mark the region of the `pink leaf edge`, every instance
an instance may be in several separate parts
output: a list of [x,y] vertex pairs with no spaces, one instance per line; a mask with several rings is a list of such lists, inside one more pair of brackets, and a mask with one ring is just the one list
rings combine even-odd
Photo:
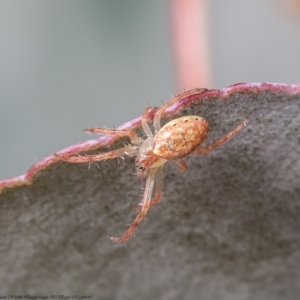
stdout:
[[[252,92],[256,93],[264,91],[277,92],[285,92],[292,95],[300,93],[300,83],[296,84],[272,83],[237,83],[220,90],[212,89],[190,95],[183,98],[183,99],[167,109],[166,115],[171,116],[176,115],[176,112],[181,108],[187,106],[196,99],[200,101],[205,98],[213,98],[218,97],[226,100],[231,95],[235,93],[245,93]],[[0,193],[4,189],[22,185],[26,185],[30,184],[33,177],[41,170],[45,169],[52,164],[60,160],[52,154],[31,166],[25,174],[0,181]],[[96,139],[90,140],[70,146],[56,153],[70,155],[85,151],[90,151],[102,147],[106,147],[112,144],[117,138],[110,135],[106,135]],[[117,129],[122,129],[135,128],[140,126],[141,116],[140,116],[118,127]],[[149,118],[153,119],[154,115],[154,110]]]

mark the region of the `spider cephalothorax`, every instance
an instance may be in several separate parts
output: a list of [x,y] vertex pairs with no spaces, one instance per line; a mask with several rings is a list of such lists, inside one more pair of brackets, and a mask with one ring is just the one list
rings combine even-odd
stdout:
[[[111,134],[121,137],[128,136],[131,140],[131,144],[123,148],[107,152],[94,155],[78,156],[67,156],[54,154],[62,160],[75,163],[101,161],[103,160],[126,156],[136,156],[136,165],[137,175],[141,177],[147,176],[146,184],[140,210],[134,221],[122,237],[110,237],[114,242],[124,242],[130,238],[146,215],[149,208],[157,203],[161,198],[162,194],[163,166],[167,161],[183,172],[187,171],[187,167],[184,158],[191,153],[200,154],[205,154],[229,140],[246,125],[246,120],[242,122],[239,126],[213,143],[203,148],[198,148],[205,139],[209,130],[209,126],[207,121],[201,117],[197,116],[186,116],[175,119],[167,123],[161,128],[160,121],[162,113],[169,107],[185,97],[206,90],[196,89],[178,95],[162,106],[156,112],[154,118],[154,132],[153,134],[147,122],[150,108],[146,109],[141,119],[142,127],[146,136],[145,140],[140,139],[133,130],[123,130],[100,128],[95,128],[85,129],[86,133]],[[153,198],[152,196],[154,185],[155,191]]]

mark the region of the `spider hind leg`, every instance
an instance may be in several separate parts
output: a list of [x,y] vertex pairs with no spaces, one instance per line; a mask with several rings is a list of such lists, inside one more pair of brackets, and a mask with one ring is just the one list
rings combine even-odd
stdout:
[[[114,242],[123,243],[126,241],[134,234],[142,220],[144,219],[150,207],[155,204],[160,200],[161,196],[162,174],[162,166],[150,169],[149,170],[146,183],[145,190],[143,197],[142,204],[140,211],[133,222],[127,230],[122,237],[109,237]],[[156,186],[156,190],[154,198],[151,198],[154,185],[154,182]]]
[[198,149],[193,153],[200,155],[206,154],[223,144],[232,138],[246,125],[247,121],[247,119],[245,119],[242,123],[233,130],[217,140],[211,144],[203,148]]

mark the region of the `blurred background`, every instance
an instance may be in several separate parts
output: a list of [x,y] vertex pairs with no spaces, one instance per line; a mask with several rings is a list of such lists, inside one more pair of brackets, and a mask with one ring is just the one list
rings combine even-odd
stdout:
[[[208,1],[194,0],[154,0],[150,1],[132,0],[63,0],[0,0],[0,117],[1,139],[0,154],[1,158],[0,179],[23,174],[31,165],[53,152],[93,137],[82,132],[87,126],[99,126],[116,127],[140,115],[146,106],[159,106],[174,94],[195,87],[223,88],[238,82],[272,82],[295,83],[300,82],[300,42],[299,5],[296,0],[247,0]],[[194,79],[187,78],[190,74]]]

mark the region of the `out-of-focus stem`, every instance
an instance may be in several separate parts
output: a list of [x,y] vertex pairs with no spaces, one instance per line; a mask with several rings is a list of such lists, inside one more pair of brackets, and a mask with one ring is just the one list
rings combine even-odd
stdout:
[[196,87],[211,87],[211,79],[210,64],[208,46],[208,32],[206,19],[207,15],[207,0],[170,0],[171,20],[172,47],[174,56],[177,85],[177,89],[180,91],[192,89]]

